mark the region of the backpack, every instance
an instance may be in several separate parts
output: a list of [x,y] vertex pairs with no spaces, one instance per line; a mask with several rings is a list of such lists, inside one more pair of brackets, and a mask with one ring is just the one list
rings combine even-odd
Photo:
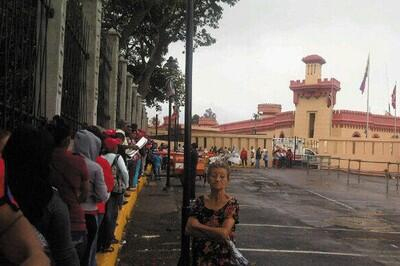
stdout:
[[111,166],[112,173],[114,180],[114,187],[112,191],[112,193],[117,194],[123,194],[125,191],[122,179],[120,173],[119,175],[119,171],[118,164],[117,163],[120,156],[118,153],[115,157]]

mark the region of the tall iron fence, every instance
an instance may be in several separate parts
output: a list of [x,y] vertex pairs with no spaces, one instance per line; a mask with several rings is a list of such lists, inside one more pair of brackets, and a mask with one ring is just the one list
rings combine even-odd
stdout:
[[107,123],[110,119],[110,117],[107,112],[108,101],[109,97],[110,73],[112,69],[111,60],[111,48],[108,43],[106,33],[102,33],[101,37],[100,56],[99,74],[98,91],[97,119],[97,124],[103,127],[106,127]]
[[61,114],[75,129],[83,126],[87,122],[86,113],[87,105],[86,98],[87,91],[86,84],[87,62],[89,58],[88,47],[88,41],[89,27],[83,15],[82,4],[80,0],[68,0],[67,5],[65,33],[64,50],[63,83],[62,101],[61,110]]
[[45,120],[46,105],[45,98],[46,58],[47,23],[52,14],[50,7],[50,0],[4,0],[0,2],[0,121],[0,127],[11,129],[20,124],[25,123],[35,124]]

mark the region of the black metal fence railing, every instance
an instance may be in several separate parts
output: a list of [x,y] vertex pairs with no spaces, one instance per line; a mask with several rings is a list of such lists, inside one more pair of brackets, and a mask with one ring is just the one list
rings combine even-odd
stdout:
[[0,116],[0,128],[6,128],[11,129],[22,123],[36,124],[45,120],[46,105],[45,98],[46,58],[47,23],[48,19],[51,15],[50,0],[8,0],[4,1],[0,1]]
[[98,90],[98,94],[97,117],[97,124],[103,127],[106,127],[107,123],[110,119],[107,110],[109,96],[110,74],[112,69],[111,60],[111,48],[107,41],[107,37],[105,33],[101,34],[100,58],[99,73]]
[[86,82],[87,62],[89,58],[88,47],[88,38],[89,28],[83,14],[82,3],[78,0],[70,0],[67,2],[66,23],[65,31],[64,52],[63,81],[62,101],[61,110],[61,115],[76,129],[83,126],[86,122],[87,97]]

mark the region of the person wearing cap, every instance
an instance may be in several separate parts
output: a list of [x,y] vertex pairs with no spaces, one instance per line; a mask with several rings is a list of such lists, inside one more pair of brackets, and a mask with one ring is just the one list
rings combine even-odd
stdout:
[[118,214],[118,207],[119,203],[123,197],[125,191],[128,186],[128,181],[129,177],[127,168],[123,159],[118,153],[118,147],[121,143],[120,139],[116,138],[106,137],[104,141],[105,154],[101,156],[106,159],[112,168],[115,167],[116,169],[117,178],[121,177],[122,183],[122,189],[120,192],[115,186],[106,205],[106,212],[104,218],[104,229],[101,236],[100,236],[102,244],[101,247],[104,252],[109,250],[114,239],[114,231],[116,226],[116,222]]

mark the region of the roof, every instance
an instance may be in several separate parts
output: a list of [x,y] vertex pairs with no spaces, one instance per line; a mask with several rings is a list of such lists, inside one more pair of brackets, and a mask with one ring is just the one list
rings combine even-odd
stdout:
[[311,63],[315,63],[324,64],[326,63],[325,58],[324,60],[321,56],[314,54],[313,55],[309,55],[303,58],[302,61],[307,64]]

